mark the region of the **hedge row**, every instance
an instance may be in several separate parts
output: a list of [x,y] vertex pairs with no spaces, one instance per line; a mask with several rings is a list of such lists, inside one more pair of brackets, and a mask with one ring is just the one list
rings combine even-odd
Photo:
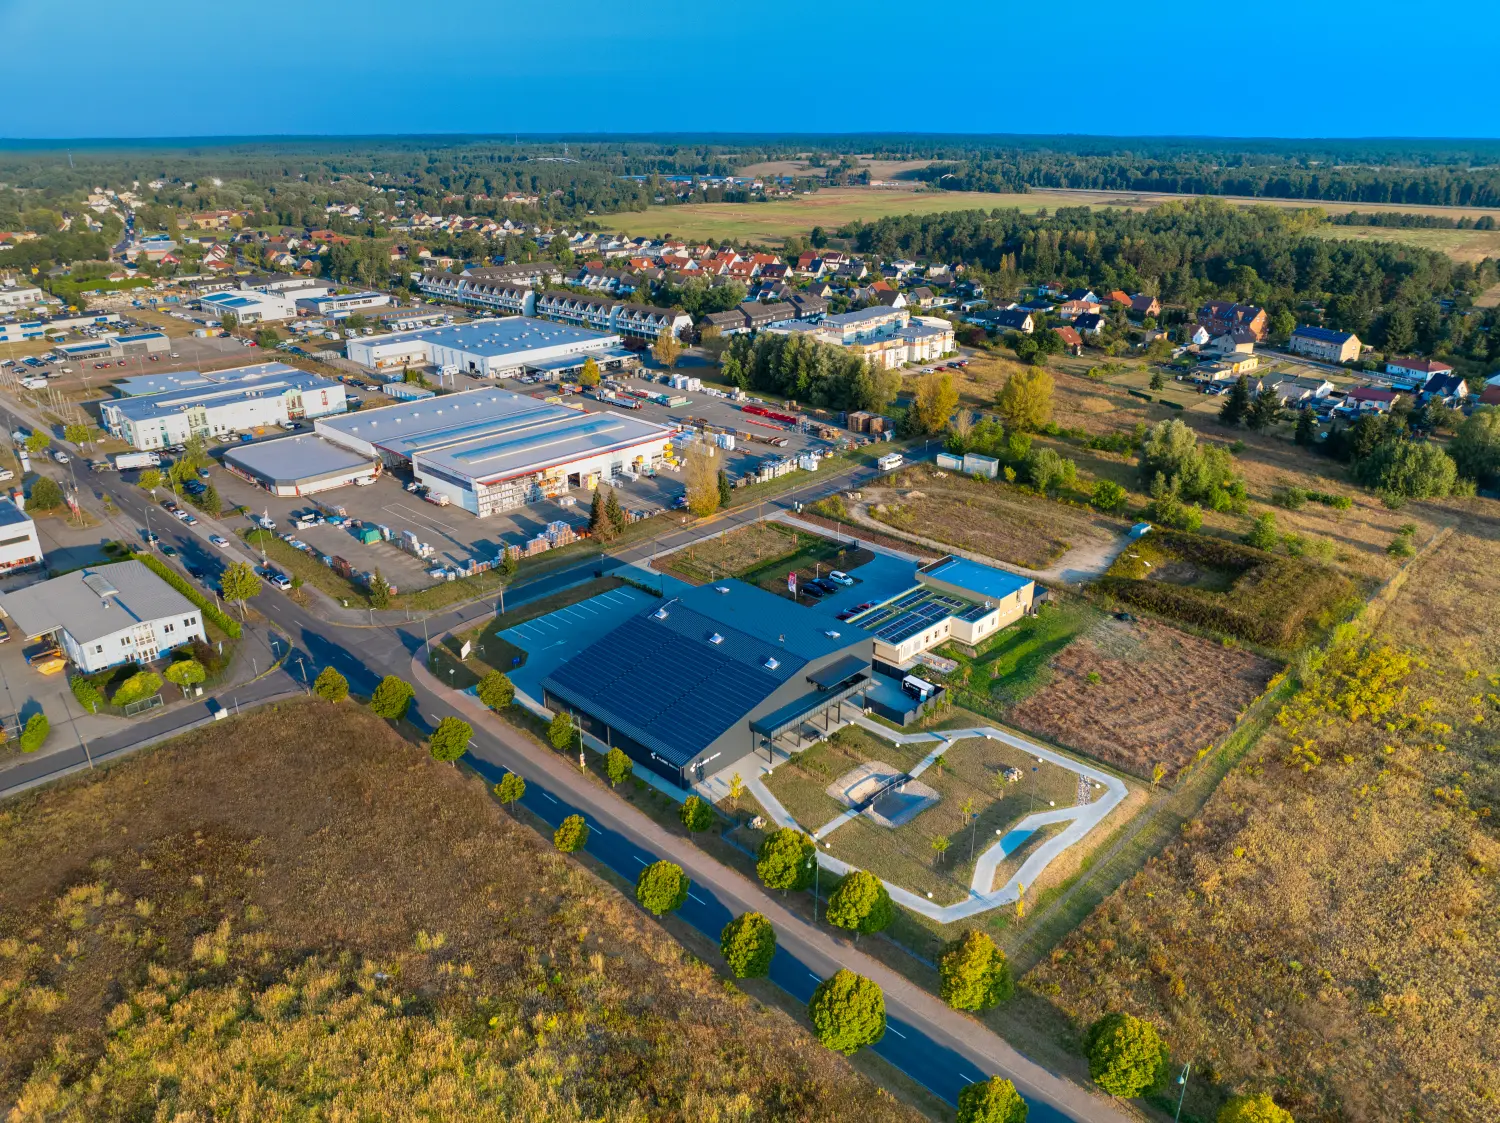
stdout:
[[185,578],[152,554],[136,553],[134,557],[199,608],[205,619],[213,623],[230,637],[237,639],[242,635],[241,625],[226,614],[214,603],[210,601]]

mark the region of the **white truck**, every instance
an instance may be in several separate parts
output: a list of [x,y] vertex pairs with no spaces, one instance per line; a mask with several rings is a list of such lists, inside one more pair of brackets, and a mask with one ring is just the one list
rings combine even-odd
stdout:
[[138,451],[118,454],[113,457],[113,464],[116,470],[141,469],[160,466],[161,456],[155,452],[148,452]]

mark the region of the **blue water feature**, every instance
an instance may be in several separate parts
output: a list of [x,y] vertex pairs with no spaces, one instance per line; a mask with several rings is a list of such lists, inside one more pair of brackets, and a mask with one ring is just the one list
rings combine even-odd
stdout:
[[[962,1088],[985,1077],[960,1054],[936,1042],[919,1029],[895,1017],[887,1017],[887,1034],[872,1047],[877,1054],[954,1106]],[[661,858],[585,815],[590,829],[586,850],[620,876],[634,884],[642,868]],[[715,942],[733,914],[710,890],[695,884],[678,916]],[[770,979],[799,1002],[807,1002],[822,979],[793,954],[779,947],[771,964]],[[580,811],[535,782],[528,782],[521,804],[554,828],[570,815]],[[1030,1123],[1074,1123],[1071,1117],[1048,1104],[1028,1100]],[[498,783],[505,769],[469,754],[464,761],[489,783]],[[1008,834],[1002,843],[1009,843],[1012,835],[1027,836],[1027,831]]]
[[1014,829],[1006,833],[1002,838],[1000,843],[1002,855],[1008,856],[1021,846],[1034,832],[1034,829]]

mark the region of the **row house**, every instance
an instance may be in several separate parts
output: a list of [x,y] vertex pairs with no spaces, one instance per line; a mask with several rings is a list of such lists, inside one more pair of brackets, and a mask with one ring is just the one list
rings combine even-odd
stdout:
[[502,281],[458,275],[442,271],[424,271],[418,285],[425,295],[449,302],[484,308],[507,314],[528,316],[534,313],[536,294],[531,288]]
[[571,292],[548,291],[536,298],[534,315],[593,330],[611,332],[648,341],[656,341],[664,332],[678,338],[692,327],[692,319],[684,312],[579,295]]
[[1363,345],[1356,334],[1317,326],[1300,326],[1292,333],[1288,345],[1290,351],[1327,362],[1342,363],[1353,361],[1359,357]]
[[641,286],[639,279],[628,273],[619,270],[606,268],[601,265],[591,263],[584,266],[565,278],[566,283],[592,291],[597,291],[615,295],[628,295],[637,291]]

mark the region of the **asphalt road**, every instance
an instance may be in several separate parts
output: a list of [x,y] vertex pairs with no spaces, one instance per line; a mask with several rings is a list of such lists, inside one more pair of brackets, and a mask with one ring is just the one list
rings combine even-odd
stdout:
[[[775,898],[734,871],[727,870],[547,753],[541,754],[515,731],[492,731],[455,696],[412,675],[412,667],[430,637],[492,615],[491,603],[471,605],[419,621],[375,625],[332,624],[267,586],[254,605],[293,647],[287,671],[265,678],[240,694],[241,705],[298,689],[324,666],[337,667],[357,693],[368,694],[386,673],[418,678],[411,718],[420,727],[431,728],[441,716],[457,712],[470,719],[476,730],[466,762],[492,783],[505,771],[516,771],[529,781],[524,805],[551,825],[572,813],[584,814],[592,829],[588,853],[632,883],[643,866],[665,856],[689,869],[695,888],[679,916],[714,941],[729,918],[752,908],[772,918],[780,943],[770,979],[799,1001],[806,1002],[819,981],[845,965],[881,982],[886,993],[889,1032],[874,1048],[879,1055],[951,1104],[966,1084],[996,1073],[1014,1080],[1038,1122],[1114,1123],[1126,1119],[1112,1105],[1017,1054],[1008,1044],[833,935],[786,911]],[[107,477],[78,482],[107,488],[120,509],[116,529],[142,536],[149,508],[151,528],[187,562],[215,572],[239,554],[222,552],[205,543],[212,526],[188,527],[165,515],[145,494]],[[591,558],[511,587],[506,607],[515,607],[608,569],[757,519],[763,506],[754,504],[624,551],[619,558]],[[869,468],[856,468],[820,477],[763,505],[768,508],[816,498],[875,475]],[[206,718],[192,706],[130,730],[129,741],[138,744],[145,734],[179,732]],[[128,750],[128,744],[91,745],[95,758]],[[12,769],[3,776],[9,790],[21,777]],[[63,766],[60,753],[37,765]]]

